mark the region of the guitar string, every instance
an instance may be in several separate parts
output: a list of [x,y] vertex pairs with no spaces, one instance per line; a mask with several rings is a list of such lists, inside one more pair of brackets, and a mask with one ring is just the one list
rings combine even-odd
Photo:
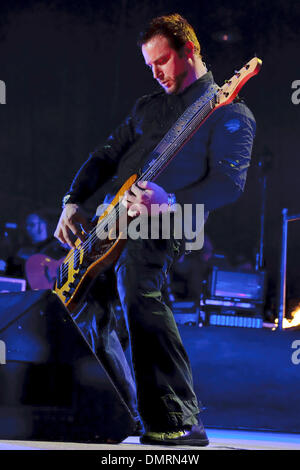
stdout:
[[[169,158],[174,156],[172,147],[177,144],[180,146],[189,137],[191,128],[195,124],[197,125],[191,130],[195,131],[195,129],[199,123],[197,122],[200,116],[200,123],[206,117],[207,111],[211,111],[214,107],[217,92],[211,99],[207,101],[195,115],[188,122],[183,129],[178,135],[173,142],[170,143],[159,158],[155,161],[154,165],[147,169],[147,171],[136,180],[135,183],[151,179],[157,172],[157,170],[164,167],[168,161]],[[60,267],[59,270],[64,276],[64,271],[68,271],[69,260],[73,257],[76,265],[80,258],[81,250],[87,248],[88,244],[92,245],[96,239],[97,242],[101,236],[105,233],[104,229],[109,225],[109,223],[116,219],[116,215],[110,216],[113,211],[117,215],[119,215],[121,210],[126,209],[122,204],[120,209],[120,203],[117,203],[115,207],[118,208],[115,210],[110,212],[107,216],[105,223],[103,221],[96,225],[96,226],[90,233],[88,239],[82,242],[74,249],[69,253]],[[171,153],[169,152],[171,147]]]

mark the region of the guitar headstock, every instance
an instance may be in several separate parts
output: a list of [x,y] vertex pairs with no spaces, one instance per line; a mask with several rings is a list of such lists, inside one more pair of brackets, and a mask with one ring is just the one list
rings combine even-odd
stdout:
[[226,81],[224,85],[218,90],[216,97],[216,107],[228,104],[233,101],[242,87],[250,78],[258,73],[262,65],[262,61],[258,58],[254,57],[238,71],[237,70],[230,80]]

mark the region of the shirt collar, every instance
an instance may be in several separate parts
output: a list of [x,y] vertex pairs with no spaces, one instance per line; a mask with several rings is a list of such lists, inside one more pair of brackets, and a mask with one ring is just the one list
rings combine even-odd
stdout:
[[191,104],[204,93],[211,84],[214,83],[212,72],[209,71],[202,76],[186,88],[177,96],[181,96],[184,102],[187,106]]

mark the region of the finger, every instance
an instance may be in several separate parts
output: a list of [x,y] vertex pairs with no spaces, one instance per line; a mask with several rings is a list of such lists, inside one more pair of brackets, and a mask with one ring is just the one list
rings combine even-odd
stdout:
[[129,207],[129,203],[126,198],[123,198],[121,201],[122,205],[127,208]]
[[150,182],[146,181],[143,181],[138,183],[139,195],[139,199],[141,203],[148,204],[150,199],[151,199],[153,194],[153,190],[149,188],[153,187],[152,186]]
[[141,194],[143,190],[143,189],[136,185],[136,183],[134,183],[131,187],[130,189],[131,193],[132,193],[137,196]]
[[127,196],[123,198],[121,202],[122,202],[122,203],[125,207],[129,207],[129,205],[135,202],[136,202],[136,198],[138,197],[133,194],[131,195],[127,194]]
[[55,233],[54,236],[64,245],[68,245],[68,247],[74,247],[72,246],[73,244],[72,242],[69,238],[69,241],[67,241],[64,235],[63,230],[59,230],[61,231]]
[[151,183],[147,181],[141,181],[137,183],[138,187],[142,189],[143,190],[148,189],[150,187]]
[[129,195],[129,191],[126,191],[124,194],[122,199],[121,202],[129,200],[128,199]]
[[136,206],[131,206],[128,210],[128,215],[131,217],[135,217],[139,215],[139,211],[133,208],[134,207]]
[[[69,218],[65,224],[65,228],[66,227],[68,231],[68,229],[77,237],[82,241],[84,241],[86,238],[85,232],[81,223],[77,222],[75,223],[71,220]],[[82,222],[83,222],[87,223],[86,219],[81,217],[82,218],[77,217],[77,219],[82,220]],[[69,235],[69,233],[67,230],[67,235],[70,241]],[[73,244],[75,247],[74,243]]]
[[62,244],[65,244],[66,243],[63,237],[60,233],[60,231],[56,230],[54,233],[54,237],[58,239]]
[[78,225],[79,222],[72,222],[74,221],[70,218],[66,218],[62,227],[62,228],[67,227],[75,236],[79,236],[80,232]]
[[129,216],[133,217],[139,214],[139,204],[135,203],[136,204],[129,204],[128,207],[128,211],[127,211]]
[[144,204],[148,205],[149,201],[151,200],[153,191],[149,190],[144,190],[146,191],[143,191],[140,197],[140,200],[142,204]]
[[61,228],[62,232],[62,236],[65,244],[66,242],[71,248],[75,248],[75,244],[71,239],[69,236],[69,231],[67,226],[64,226]]
[[134,216],[131,214],[138,215],[148,215],[148,207],[143,204],[132,204],[129,209],[128,211],[128,215],[130,216]]

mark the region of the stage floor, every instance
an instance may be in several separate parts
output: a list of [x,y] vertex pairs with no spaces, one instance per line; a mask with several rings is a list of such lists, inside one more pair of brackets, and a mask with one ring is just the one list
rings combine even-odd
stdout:
[[65,442],[24,441],[18,441],[0,440],[0,450],[71,450],[132,450],[159,450],[166,449],[174,451],[179,450],[218,450],[294,450],[300,450],[300,434],[288,434],[265,432],[261,432],[234,430],[207,429],[207,433],[210,440],[210,445],[204,448],[198,447],[178,446],[174,447],[166,446],[153,446],[143,445],[139,443],[139,438],[135,436],[129,437],[121,443],[116,445],[100,444],[92,444]]

